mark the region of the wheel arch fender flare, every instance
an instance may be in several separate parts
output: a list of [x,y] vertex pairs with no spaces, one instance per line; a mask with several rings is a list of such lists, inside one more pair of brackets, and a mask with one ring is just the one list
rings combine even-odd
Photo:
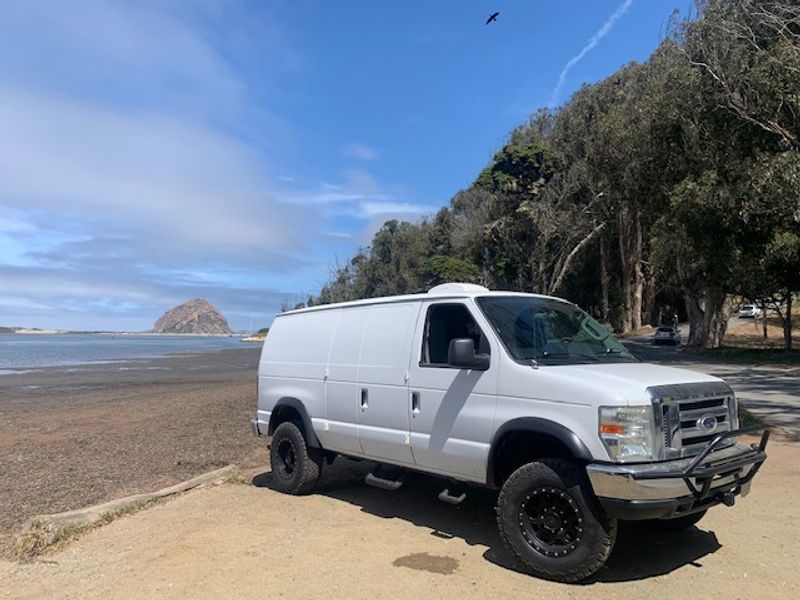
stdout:
[[304,405],[299,399],[292,397],[282,397],[276,403],[271,413],[268,429],[269,435],[272,435],[277,426],[284,420],[278,417],[287,409],[290,409],[298,414],[301,420],[303,427],[307,445],[313,448],[322,448],[322,447],[314,431],[311,420]]
[[555,438],[565,446],[575,458],[589,462],[593,460],[591,453],[578,435],[567,427],[551,420],[537,417],[519,417],[503,423],[496,431],[492,439],[488,456],[486,482],[489,487],[495,487],[495,459],[504,436],[513,432],[526,432],[545,435]]

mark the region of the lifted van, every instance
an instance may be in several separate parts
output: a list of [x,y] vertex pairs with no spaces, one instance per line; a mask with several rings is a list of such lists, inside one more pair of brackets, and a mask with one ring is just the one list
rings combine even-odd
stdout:
[[[294,310],[277,316],[264,345],[259,364],[257,417],[251,421],[255,435],[271,436],[270,457],[275,488],[292,495],[312,492],[324,463],[338,455],[374,461],[381,466],[367,476],[367,484],[395,490],[403,479],[387,472],[409,469],[446,477],[440,499],[455,504],[465,499],[465,482],[499,489],[496,512],[501,539],[523,568],[536,576],[559,581],[578,581],[595,573],[605,562],[614,545],[618,520],[655,520],[674,529],[692,526],[714,505],[733,506],[736,496],[748,494],[753,477],[766,458],[768,428],[739,429],[736,399],[731,389],[720,379],[691,371],[643,363],[632,356],[605,328],[572,303],[554,297],[487,290],[474,284],[439,285],[425,294],[380,298]],[[763,429],[760,444],[744,445],[737,437]]]

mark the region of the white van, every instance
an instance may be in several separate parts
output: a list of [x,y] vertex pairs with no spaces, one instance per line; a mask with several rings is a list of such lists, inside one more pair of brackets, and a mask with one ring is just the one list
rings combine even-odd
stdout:
[[270,453],[274,488],[294,495],[312,491],[325,461],[340,455],[378,462],[366,483],[393,490],[403,483],[397,473],[409,468],[447,478],[440,499],[456,504],[465,498],[465,483],[499,488],[497,515],[501,538],[512,553],[531,574],[571,582],[588,577],[603,565],[614,544],[618,519],[652,519],[672,528],[691,527],[715,504],[732,505],[736,496],[748,492],[752,478],[764,460],[769,431],[764,429],[760,445],[745,445],[735,440],[740,433],[735,396],[725,383],[711,375],[639,362],[601,325],[572,303],[553,297],[488,290],[480,286],[454,283],[437,286],[425,294],[372,299],[291,311],[277,316],[264,345],[259,366],[257,416],[252,423],[255,434],[271,436]]

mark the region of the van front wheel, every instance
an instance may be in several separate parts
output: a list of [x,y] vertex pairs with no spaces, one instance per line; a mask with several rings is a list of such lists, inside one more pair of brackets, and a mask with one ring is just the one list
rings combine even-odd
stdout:
[[296,495],[309,494],[315,487],[320,475],[323,455],[318,449],[309,448],[301,431],[294,423],[287,421],[279,425],[274,431],[270,448],[270,459],[274,489],[284,493]]
[[545,459],[524,465],[512,473],[503,486],[498,499],[497,520],[501,538],[522,569],[538,577],[563,582],[573,582],[585,579],[601,568],[606,561],[614,545],[617,528],[616,520],[607,518],[602,512],[592,494],[585,472],[579,465],[566,460]]

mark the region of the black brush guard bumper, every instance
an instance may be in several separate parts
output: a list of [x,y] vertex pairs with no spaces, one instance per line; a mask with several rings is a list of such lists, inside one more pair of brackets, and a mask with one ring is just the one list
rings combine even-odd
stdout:
[[[766,459],[766,448],[771,430],[764,426],[753,426],[719,434],[695,457],[678,461],[632,465],[591,464],[586,469],[601,506],[610,517],[628,520],[675,518],[704,510],[718,504],[733,505],[736,496],[749,492],[750,483]],[[727,439],[761,431],[760,442],[747,446],[738,443],[734,448],[723,450],[719,449]]]

